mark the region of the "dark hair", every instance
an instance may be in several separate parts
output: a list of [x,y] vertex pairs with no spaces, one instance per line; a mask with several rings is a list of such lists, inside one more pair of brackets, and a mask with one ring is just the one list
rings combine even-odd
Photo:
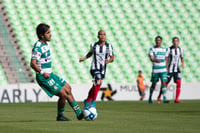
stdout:
[[37,26],[36,31],[36,32],[38,39],[41,39],[41,35],[44,35],[45,33],[50,27],[49,25],[42,23],[41,23]]
[[138,73],[142,72],[142,70],[139,70]]
[[179,38],[177,37],[173,37],[172,40],[173,42],[176,38],[179,42]]
[[161,38],[159,39],[163,40],[161,36],[156,36],[155,40],[157,40],[157,38]]

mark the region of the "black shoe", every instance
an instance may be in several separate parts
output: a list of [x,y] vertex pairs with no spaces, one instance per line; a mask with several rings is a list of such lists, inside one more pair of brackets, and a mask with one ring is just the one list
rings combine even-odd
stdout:
[[57,119],[55,120],[60,121],[72,121],[70,119],[64,116],[57,116]]
[[83,113],[83,112],[78,116],[77,117],[78,120],[82,120],[84,116]]
[[170,101],[169,100],[165,100],[165,101],[162,102],[164,103],[169,103]]

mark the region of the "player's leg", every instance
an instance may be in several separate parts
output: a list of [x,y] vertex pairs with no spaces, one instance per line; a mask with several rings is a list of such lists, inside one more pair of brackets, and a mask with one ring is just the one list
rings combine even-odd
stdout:
[[141,100],[143,100],[145,96],[145,91],[143,90],[141,90]]
[[[88,96],[84,101],[84,109],[88,109],[90,106],[91,100],[93,99],[94,89],[95,80],[92,80],[93,84],[93,85],[90,90],[88,94]],[[95,71],[94,70],[90,70],[90,73],[93,78],[95,77]]]
[[[80,108],[73,96],[71,92],[71,87],[70,85],[66,83],[61,90],[57,95],[57,97],[58,95],[60,99],[64,99],[68,101],[70,105],[76,114],[76,115],[79,120],[83,118],[82,110]],[[61,105],[63,104],[58,104]]]
[[168,103],[169,102],[167,98],[167,90],[166,86],[167,78],[167,72],[163,72],[162,74],[161,72],[161,84],[163,97],[163,101],[164,103]]
[[86,98],[84,101],[84,109],[85,109],[89,108],[91,100],[92,100],[94,91],[94,85],[93,85],[90,90],[88,94],[87,100]]
[[153,92],[156,86],[156,84],[158,81],[158,74],[156,73],[152,73],[151,80],[152,84],[150,88],[149,99],[148,98],[148,103],[151,103],[149,104],[153,103],[152,100],[152,98]]
[[70,119],[64,116],[65,107],[66,101],[67,100],[63,97],[59,97],[59,99],[57,103],[57,121],[70,121]]
[[[96,108],[96,99],[99,91],[102,84],[102,81],[104,80],[96,78],[95,81],[94,87],[93,96],[91,103],[91,106]],[[101,78],[101,77],[100,76],[100,78]]]
[[138,88],[138,92],[140,97],[140,100],[142,100],[142,92],[140,88]]
[[[162,85],[161,85],[159,94],[157,99],[157,103],[159,103],[160,105],[161,101],[161,97],[163,89],[162,91]],[[166,88],[168,84],[171,80],[172,76],[172,75],[173,74],[169,73],[167,75],[167,79]]]
[[177,73],[175,73],[174,78],[176,85],[176,94],[175,103],[182,103],[182,101],[179,101],[179,98],[181,90],[181,73],[179,72]]

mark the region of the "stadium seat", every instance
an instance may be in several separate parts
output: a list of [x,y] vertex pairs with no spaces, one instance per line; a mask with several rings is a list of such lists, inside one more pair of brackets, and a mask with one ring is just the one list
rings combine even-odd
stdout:
[[[164,38],[163,42],[163,46],[168,47],[171,45],[171,38],[175,36],[179,36],[181,40],[181,44],[184,44],[184,50],[188,50],[185,54],[185,64],[189,63],[194,64],[190,60],[191,55],[197,61],[195,65],[191,65],[191,69],[187,64],[185,69],[189,72],[183,72],[183,79],[187,82],[191,82],[190,78],[193,77],[200,82],[199,76],[194,71],[200,64],[198,60],[198,56],[193,56],[198,52],[199,46],[197,46],[200,35],[198,30],[199,12],[197,9],[199,6],[199,2],[183,1],[171,1],[165,0],[157,2],[151,1],[141,1],[135,0],[121,1],[111,0],[104,3],[95,1],[78,1],[74,2],[70,1],[53,1],[45,3],[41,1],[23,0],[12,1],[8,0],[3,0],[20,44],[28,62],[30,61],[31,48],[37,39],[35,32],[35,28],[38,23],[43,22],[47,23],[51,25],[52,35],[52,40],[50,43],[54,53],[52,56],[53,63],[58,65],[53,67],[55,73],[62,74],[64,78],[68,79],[73,83],[79,82],[88,83],[91,78],[89,73],[90,65],[89,60],[81,64],[81,65],[77,62],[79,58],[85,55],[89,49],[89,45],[93,42],[97,41],[97,33],[100,28],[106,30],[108,43],[109,42],[114,45],[115,58],[115,62],[108,67],[108,73],[106,81],[123,82],[121,81],[133,82],[137,75],[138,69],[143,69],[144,75],[149,79],[151,75],[151,63],[148,58],[148,54],[149,48],[153,46],[155,36],[160,35]],[[62,62],[64,58],[66,62]],[[190,43],[192,38],[192,44]],[[29,44],[26,42],[32,42]],[[192,74],[186,74],[190,72]],[[195,49],[192,47],[196,46]]]

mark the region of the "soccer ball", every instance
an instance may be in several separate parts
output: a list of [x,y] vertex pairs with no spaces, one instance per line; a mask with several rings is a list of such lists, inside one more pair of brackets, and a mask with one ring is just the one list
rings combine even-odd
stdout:
[[92,107],[88,108],[90,109],[85,109],[84,108],[83,113],[85,120],[92,121],[90,120],[95,120],[97,117],[97,113],[96,108]]

